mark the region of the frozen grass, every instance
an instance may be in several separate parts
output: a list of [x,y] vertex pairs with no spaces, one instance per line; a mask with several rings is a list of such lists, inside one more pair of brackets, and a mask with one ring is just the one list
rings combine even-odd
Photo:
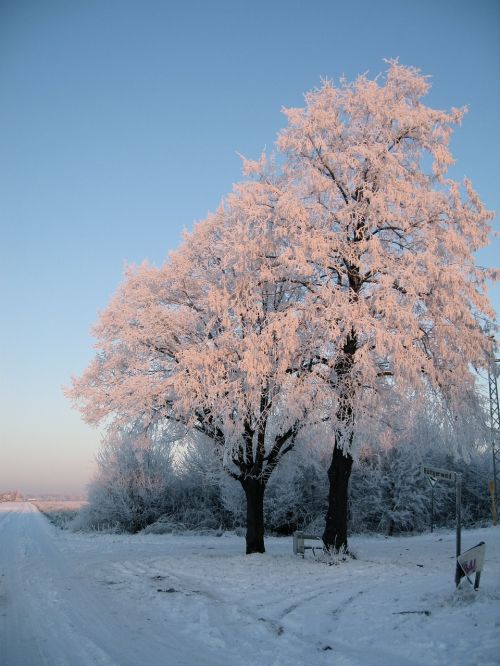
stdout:
[[86,502],[82,500],[37,500],[32,502],[50,521],[53,524],[61,529],[68,529],[71,523],[77,515],[82,506],[84,506]]

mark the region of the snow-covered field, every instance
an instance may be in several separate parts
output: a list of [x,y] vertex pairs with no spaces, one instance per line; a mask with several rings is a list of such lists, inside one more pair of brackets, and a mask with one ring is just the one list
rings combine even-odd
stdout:
[[304,560],[292,554],[292,538],[268,538],[266,555],[244,556],[244,540],[233,535],[205,536],[72,534],[55,529],[33,505],[20,503],[0,504],[0,662],[2,666],[111,664],[136,666],[163,665],[276,665],[305,664],[406,666],[439,664],[487,666],[500,663],[500,527],[465,531],[462,538],[464,550],[482,540],[487,543],[486,564],[478,593],[464,580],[457,591],[454,586],[454,533],[449,531],[412,537],[352,537],[351,544],[359,557],[331,567],[308,554]]

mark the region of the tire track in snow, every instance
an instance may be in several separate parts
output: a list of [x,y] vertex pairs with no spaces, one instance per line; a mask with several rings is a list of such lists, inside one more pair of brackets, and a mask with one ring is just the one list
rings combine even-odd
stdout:
[[[0,646],[3,666],[88,666],[93,664],[105,666],[155,666],[169,659],[171,663],[191,665],[197,648],[183,642],[163,625],[149,627],[145,619],[136,613],[132,603],[121,607],[117,598],[104,595],[89,579],[82,576],[75,563],[63,555],[57,546],[54,527],[30,504],[13,503],[2,507],[2,512],[8,512],[8,517],[0,522]],[[217,664],[215,657],[205,653],[204,664]]]

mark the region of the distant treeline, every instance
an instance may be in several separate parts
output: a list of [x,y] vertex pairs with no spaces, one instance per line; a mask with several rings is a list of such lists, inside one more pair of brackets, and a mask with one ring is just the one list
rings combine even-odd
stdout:
[[0,502],[23,501],[24,498],[21,492],[17,490],[9,490],[7,491],[0,491]]

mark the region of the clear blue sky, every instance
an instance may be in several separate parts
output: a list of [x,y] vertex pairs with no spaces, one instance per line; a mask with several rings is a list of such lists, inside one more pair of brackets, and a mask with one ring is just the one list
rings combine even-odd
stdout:
[[[62,395],[61,386],[83,370],[93,354],[89,329],[120,281],[124,262],[148,259],[158,264],[179,242],[181,230],[207,214],[240,176],[238,152],[256,158],[265,144],[270,148],[284,122],[280,107],[302,105],[302,93],[319,84],[321,77],[354,77],[365,70],[374,76],[385,68],[383,58],[395,57],[434,76],[428,104],[442,108],[467,104],[470,111],[451,144],[457,160],[452,176],[469,176],[489,208],[500,209],[500,3],[492,0],[303,1],[269,1],[66,0],[1,0],[0,5],[0,281],[0,489],[14,486],[26,492],[82,490],[91,474],[100,434],[83,424]],[[484,265],[499,265],[499,241],[479,258]],[[500,312],[500,291],[493,294],[496,309]]]

